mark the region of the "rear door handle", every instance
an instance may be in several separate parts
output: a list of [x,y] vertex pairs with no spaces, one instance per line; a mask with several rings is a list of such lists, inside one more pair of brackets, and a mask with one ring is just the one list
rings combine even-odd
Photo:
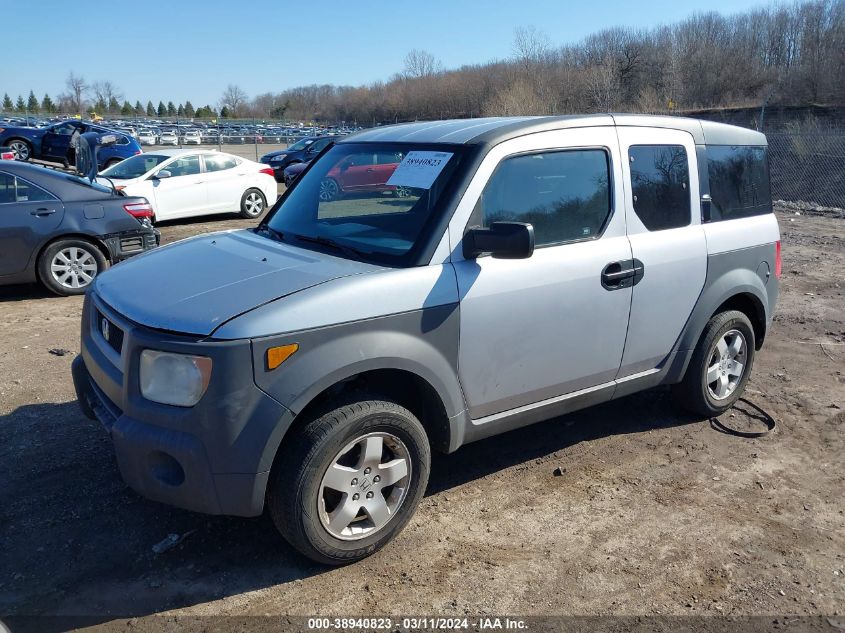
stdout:
[[55,213],[56,211],[55,209],[43,208],[39,208],[32,211],[30,211],[31,215],[39,217],[45,217]]
[[603,269],[601,275],[601,283],[604,288],[608,290],[616,290],[631,287],[637,284],[644,277],[644,265],[640,260],[636,259],[624,260],[609,263]]

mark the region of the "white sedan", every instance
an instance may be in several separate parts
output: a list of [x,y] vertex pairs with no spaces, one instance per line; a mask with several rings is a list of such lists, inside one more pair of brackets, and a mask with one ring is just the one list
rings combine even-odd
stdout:
[[179,141],[178,135],[171,131],[166,131],[161,133],[158,141],[160,145],[178,145]]
[[216,213],[239,212],[244,218],[256,218],[277,199],[277,185],[271,168],[249,160],[214,150],[182,149],[152,151],[133,156],[99,173],[98,181],[108,186],[112,184],[127,195],[144,197],[152,204],[156,221],[167,220]]
[[187,130],[183,132],[183,143],[187,145],[188,144],[192,144],[201,145],[201,135],[199,130]]

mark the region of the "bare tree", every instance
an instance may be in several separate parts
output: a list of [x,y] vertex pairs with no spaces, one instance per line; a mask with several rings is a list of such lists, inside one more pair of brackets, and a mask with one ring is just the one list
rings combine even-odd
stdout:
[[407,53],[404,59],[404,76],[408,78],[425,78],[436,74],[442,70],[442,63],[438,60],[430,53],[426,51],[417,49],[413,49]]
[[108,104],[114,101],[121,101],[123,98],[123,94],[118,87],[109,80],[95,81],[91,86],[91,88],[97,102]]
[[514,30],[513,52],[515,59],[527,69],[544,61],[548,57],[550,50],[549,38],[545,33],[537,29],[534,25],[525,27],[521,26]]
[[85,97],[89,90],[89,86],[85,81],[84,77],[76,75],[72,70],[68,76],[65,83],[68,91],[69,104],[73,111],[77,113],[82,113],[85,105]]
[[248,99],[248,95],[238,86],[233,84],[229,84],[223,94],[220,100],[221,108],[225,106],[234,117],[240,116]]

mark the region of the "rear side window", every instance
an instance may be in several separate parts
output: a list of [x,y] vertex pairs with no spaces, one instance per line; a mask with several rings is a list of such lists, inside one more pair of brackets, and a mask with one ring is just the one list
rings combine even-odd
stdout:
[[711,221],[729,220],[771,213],[772,208],[766,147],[754,146],[706,146],[708,173],[711,199]]
[[17,202],[37,202],[57,199],[53,195],[43,189],[17,177],[16,182]]
[[236,167],[238,163],[235,158],[226,156],[214,155],[206,155],[204,158],[206,172],[212,172],[226,170]]
[[690,192],[688,159],[684,145],[639,145],[629,147],[629,160],[630,166],[633,204],[636,214],[649,231],[655,231],[681,227],[689,225],[691,220]]
[[197,155],[191,155],[178,158],[164,167],[164,169],[170,172],[173,177],[177,176],[194,175],[200,173],[200,157]]
[[498,221],[526,222],[534,226],[535,244],[539,246],[598,237],[610,214],[611,208],[608,159],[606,152],[600,149],[578,149],[547,152],[513,157],[505,160],[498,166],[488,182],[476,206],[474,217],[479,218],[484,227]]
[[11,203],[16,201],[15,186],[15,180],[13,176],[4,173],[0,173],[0,204]]

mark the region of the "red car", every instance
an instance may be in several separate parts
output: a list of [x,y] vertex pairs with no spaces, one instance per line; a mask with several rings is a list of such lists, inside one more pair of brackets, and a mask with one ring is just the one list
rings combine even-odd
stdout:
[[343,194],[361,192],[393,191],[400,197],[407,195],[405,188],[386,185],[389,179],[402,160],[402,154],[394,152],[375,152],[349,155],[332,168],[320,184],[320,200],[325,201],[334,200]]

